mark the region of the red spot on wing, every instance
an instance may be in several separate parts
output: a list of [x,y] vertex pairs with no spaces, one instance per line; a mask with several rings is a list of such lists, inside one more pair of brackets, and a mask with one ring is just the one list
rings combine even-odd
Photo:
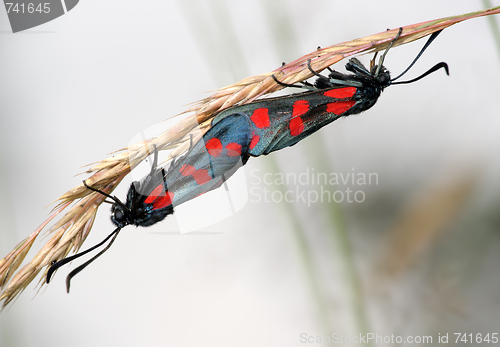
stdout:
[[158,198],[153,204],[153,210],[167,207],[172,204],[173,199],[174,197],[174,193],[170,192],[167,192],[166,194]]
[[242,146],[239,144],[235,142],[233,142],[226,145],[226,147],[228,156],[240,156],[242,151]]
[[208,173],[209,172],[205,169],[201,169],[197,170],[193,166],[186,164],[184,164],[179,171],[184,176],[192,176],[195,180],[197,184],[201,185],[206,183],[212,179]]
[[153,204],[153,210],[164,208],[172,204],[174,193],[168,192],[165,193],[164,186],[163,184],[159,184],[148,196],[144,201],[144,203],[149,204]]
[[221,141],[217,138],[212,138],[206,142],[205,146],[211,156],[218,157],[222,153],[223,147]]
[[270,126],[270,122],[267,108],[257,108],[253,113],[251,117],[252,122],[259,128],[261,129],[266,128]]
[[332,89],[325,92],[324,93],[325,96],[339,99],[352,97],[356,92],[358,88],[352,87],[344,87],[346,88],[342,88]]
[[349,101],[341,101],[329,103],[328,102],[326,112],[329,113],[333,113],[337,115],[340,115],[344,113],[352,107],[356,102],[357,101],[351,100]]
[[153,190],[144,201],[144,203],[149,204],[154,202],[156,198],[165,195],[164,186],[163,184],[160,184],[153,189]]
[[253,149],[258,143],[260,139],[261,138],[257,135],[253,134],[250,145],[249,146],[250,149]]
[[193,174],[196,170],[193,166],[186,164],[185,164],[179,169],[180,173],[184,176],[188,176]]
[[192,175],[195,180],[198,183],[196,184],[202,185],[208,182],[212,179],[208,173],[209,172],[205,169],[198,169],[200,170],[196,170]]
[[300,116],[304,114],[308,111],[310,106],[308,101],[304,100],[297,100],[293,105],[293,110],[292,117],[295,117]]
[[291,136],[296,136],[300,135],[303,132],[304,128],[303,122],[301,118],[302,117],[296,117],[291,120],[289,124],[290,132]]

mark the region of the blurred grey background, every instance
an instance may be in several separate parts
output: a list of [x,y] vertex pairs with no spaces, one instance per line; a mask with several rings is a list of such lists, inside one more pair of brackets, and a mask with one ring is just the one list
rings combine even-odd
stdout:
[[[35,282],[0,315],[0,346],[304,346],[303,337],[376,333],[382,336],[432,336],[436,345],[438,336],[457,333],[496,333],[500,316],[500,217],[500,148],[498,98],[500,55],[487,18],[478,18],[445,29],[406,77],[414,77],[441,60],[450,64],[450,78],[440,71],[412,85],[389,87],[370,111],[337,121],[298,145],[263,158],[251,159],[245,169],[249,189],[258,185],[252,175],[305,172],[377,173],[378,185],[326,187],[335,190],[363,190],[367,198],[361,203],[319,204],[250,201],[236,214],[199,232],[180,234],[174,217],[147,229],[125,228],[109,252],[73,280],[71,295],[65,293],[64,276],[79,263],[59,271],[50,285],[35,296]],[[190,102],[203,98],[210,91],[252,75],[270,71],[316,49],[401,26],[484,9],[482,1],[302,1],[296,0],[256,1],[85,1],[60,18],[24,32],[12,35],[5,11],[0,9],[0,156],[0,254],[1,258],[43,222],[50,211],[49,203],[84,179],[82,167],[128,145],[137,133],[185,110]],[[384,64],[396,74],[405,69],[424,44],[422,40],[390,51]],[[103,206],[83,249],[100,241],[112,230],[107,206]],[[114,192],[124,199],[131,177]],[[296,187],[276,184],[267,188],[282,192]],[[344,72],[344,60],[334,67]],[[368,65],[371,55],[359,58]],[[313,184],[306,190],[319,190]]]

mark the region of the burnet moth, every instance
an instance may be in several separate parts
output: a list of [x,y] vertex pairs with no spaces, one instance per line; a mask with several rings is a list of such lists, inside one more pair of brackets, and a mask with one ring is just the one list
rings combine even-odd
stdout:
[[107,238],[97,245],[87,250],[52,264],[47,273],[47,284],[54,272],[63,265],[102,246],[111,238],[107,246],[95,256],[75,269],[67,276],[66,285],[69,292],[71,278],[77,274],[107,250],[112,244],[123,227],[130,225],[146,227],[155,224],[174,212],[174,207],[220,186],[240,167],[246,163],[250,156],[257,157],[291,146],[328,124],[342,117],[363,112],[374,105],[385,88],[391,85],[412,83],[442,68],[449,74],[448,65],[442,61],[418,77],[404,82],[395,82],[410,69],[440,32],[433,33],[419,53],[409,66],[395,78],[391,78],[389,71],[383,66],[384,58],[393,44],[400,37],[401,29],[381,56],[379,62],[375,64],[376,53],[371,62],[369,71],[357,58],[351,58],[345,66],[350,75],[331,70],[328,76],[321,75],[312,69],[309,60],[308,67],[317,78],[314,83],[303,82],[299,85],[284,84],[273,77],[278,84],[288,87],[296,87],[310,89],[304,92],[276,98],[270,98],[239,106],[234,106],[219,113],[212,120],[211,127],[203,136],[201,140],[191,146],[185,155],[172,161],[167,171],[157,166],[158,153],[155,147],[153,164],[150,173],[140,181],[132,182],[128,192],[126,202],[122,202],[116,197],[84,184],[88,189],[102,194],[112,200],[111,219],[116,228]]
[[111,247],[118,234],[122,228],[130,224],[144,227],[152,225],[162,220],[168,215],[173,213],[173,208],[170,196],[166,190],[166,185],[165,181],[166,173],[164,169],[157,167],[158,154],[155,147],[154,158],[150,173],[140,181],[134,181],[128,191],[126,203],[124,203],[117,198],[97,189],[88,186],[84,180],[83,183],[89,190],[95,191],[111,199],[113,202],[105,201],[112,203],[111,212],[111,221],[117,228],[100,243],[78,254],[66,258],[52,264],[47,273],[46,283],[49,283],[52,275],[58,268],[88,253],[101,246],[112,238],[108,245],[100,252],[88,261],[71,272],[67,277],[66,282],[67,292],[69,293],[71,278],[77,274]]

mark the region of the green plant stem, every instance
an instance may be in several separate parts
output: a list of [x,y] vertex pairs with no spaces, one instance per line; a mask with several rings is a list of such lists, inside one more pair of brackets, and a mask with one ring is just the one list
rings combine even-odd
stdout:
[[[362,286],[357,269],[347,226],[342,208],[339,203],[333,201],[329,203],[322,203],[321,206],[330,237],[332,250],[339,252],[340,265],[343,271],[344,286],[347,293],[350,293],[350,311],[353,316],[356,331],[362,334],[366,334],[369,329]],[[331,161],[323,160],[330,157],[326,150],[326,145],[320,135],[313,141],[307,141],[305,145],[307,153],[314,153],[314,156],[310,157],[311,165],[318,168],[317,172],[334,172],[334,168]],[[336,187],[329,185],[325,187],[329,192],[332,197]]]
[[[499,59],[500,59],[500,31],[496,18],[496,16],[487,16],[487,19],[490,26],[491,31],[493,35],[497,50]],[[492,5],[490,0],[483,0],[483,4],[486,10],[492,7]]]

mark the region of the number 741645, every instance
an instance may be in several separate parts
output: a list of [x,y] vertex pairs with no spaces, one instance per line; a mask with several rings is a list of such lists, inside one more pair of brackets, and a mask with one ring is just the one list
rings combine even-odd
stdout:
[[32,3],[25,4],[25,3],[18,4],[20,3],[4,3],[7,7],[7,13],[13,12],[20,13],[36,13],[34,12],[43,13],[50,13],[50,3],[43,3],[43,7],[42,8],[42,3],[38,3],[40,4],[36,5]]
[[453,333],[456,337],[456,339],[455,343],[463,342],[464,343],[498,343],[499,339],[498,338],[498,333],[488,333],[484,335],[485,334],[478,333],[474,334],[472,333],[466,334],[468,333]]

